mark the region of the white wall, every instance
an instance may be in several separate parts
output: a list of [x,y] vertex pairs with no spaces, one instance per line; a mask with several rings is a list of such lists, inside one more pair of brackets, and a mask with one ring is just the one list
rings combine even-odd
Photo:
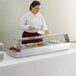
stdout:
[[[47,25],[49,30],[53,33],[68,33],[70,37],[71,40],[76,40],[75,30],[76,24],[76,0],[38,0],[40,1],[42,5],[41,8],[41,12],[44,14]],[[21,32],[18,27],[19,20],[24,13],[28,12],[29,7],[30,3],[34,0],[0,0],[0,41],[2,41],[6,46],[7,47],[8,47],[14,44],[16,42],[12,39],[19,37],[21,37]]]
[[21,32],[18,27],[19,21],[20,19],[23,15],[25,13],[28,11],[29,3],[32,1],[30,0],[22,0],[24,1],[20,0],[21,1],[17,0],[0,0],[0,32],[1,30],[0,35],[0,39],[1,37],[0,41],[1,41],[6,45],[4,46],[8,47],[14,44],[15,43],[14,38],[21,37]]

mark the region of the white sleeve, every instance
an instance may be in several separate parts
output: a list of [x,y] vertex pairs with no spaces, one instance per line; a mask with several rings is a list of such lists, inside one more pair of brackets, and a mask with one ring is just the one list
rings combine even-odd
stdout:
[[47,26],[43,15],[41,13],[42,21],[42,30],[47,30]]
[[19,23],[19,28],[23,31],[25,31],[29,30],[29,25],[27,25],[27,17],[24,15],[21,19]]

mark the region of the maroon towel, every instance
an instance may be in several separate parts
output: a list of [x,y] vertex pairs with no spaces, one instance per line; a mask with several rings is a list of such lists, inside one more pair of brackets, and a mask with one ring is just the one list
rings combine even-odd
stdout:
[[[38,32],[34,33],[24,32],[23,31],[22,38],[27,37],[32,37],[37,36],[41,36],[41,34],[36,33]],[[42,42],[43,40],[44,39],[40,38],[39,39],[27,40],[22,41],[22,44],[33,43],[38,42]]]

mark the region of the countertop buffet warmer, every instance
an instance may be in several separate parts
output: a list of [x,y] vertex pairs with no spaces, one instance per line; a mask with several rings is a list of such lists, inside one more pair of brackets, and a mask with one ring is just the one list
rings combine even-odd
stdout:
[[[69,41],[68,35],[66,34],[58,34],[60,35],[56,34],[54,35],[48,34],[46,35],[45,35],[34,37],[20,38],[15,39],[18,41],[18,44],[11,47],[7,50],[7,54],[11,56],[16,58],[20,58],[29,56],[42,54],[54,52],[66,50],[70,48],[70,44],[68,43]],[[38,42],[25,44],[21,44],[21,41],[26,40],[31,40],[29,39],[33,40],[31,39],[37,39],[38,38],[42,38],[45,39],[41,42]],[[58,36],[59,38],[60,36],[63,37],[64,40],[63,41],[59,40]]]

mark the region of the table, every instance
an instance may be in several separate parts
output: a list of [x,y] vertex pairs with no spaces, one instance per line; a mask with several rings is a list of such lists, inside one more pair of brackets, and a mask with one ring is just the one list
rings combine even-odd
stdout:
[[28,57],[17,59],[13,58],[9,56],[5,53],[5,59],[1,62],[0,63],[0,76],[76,76],[76,49],[75,48],[73,49],[68,50],[64,51],[63,51],[52,53],[45,54],[34,56]]

